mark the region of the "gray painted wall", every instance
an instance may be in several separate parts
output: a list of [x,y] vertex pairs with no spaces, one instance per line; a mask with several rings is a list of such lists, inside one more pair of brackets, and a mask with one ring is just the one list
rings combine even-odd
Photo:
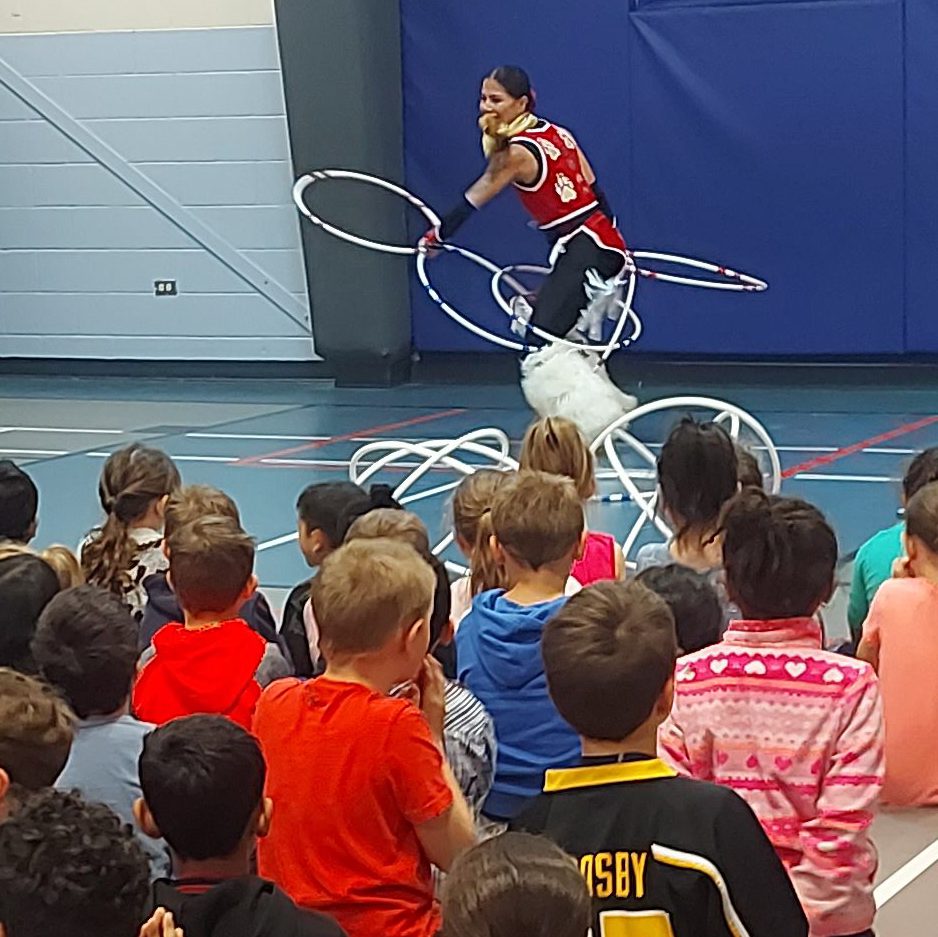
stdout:
[[[0,356],[309,360],[314,358],[298,218],[290,197],[292,174],[276,37],[273,26],[0,36],[0,66],[7,65],[8,85],[0,84]],[[159,210],[61,131],[70,121],[94,151],[103,143],[118,155],[117,166],[139,171],[167,197]],[[43,117],[9,89],[16,88],[42,109],[42,94],[64,112],[57,127],[53,107]],[[180,296],[157,298],[152,291],[155,279],[177,279]],[[196,239],[205,225],[212,236]],[[217,253],[199,243],[218,244]]]

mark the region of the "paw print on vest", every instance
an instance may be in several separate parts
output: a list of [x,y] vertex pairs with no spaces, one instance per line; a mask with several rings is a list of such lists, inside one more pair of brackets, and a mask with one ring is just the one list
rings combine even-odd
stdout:
[[574,200],[577,196],[576,190],[571,180],[565,174],[561,173],[557,175],[555,183],[555,190],[561,201],[565,204]]
[[552,161],[556,161],[561,156],[561,151],[549,140],[542,140],[541,143],[542,148],[545,153]]
[[564,144],[569,149],[576,149],[576,142],[570,133],[566,130],[562,128],[557,128],[558,135]]

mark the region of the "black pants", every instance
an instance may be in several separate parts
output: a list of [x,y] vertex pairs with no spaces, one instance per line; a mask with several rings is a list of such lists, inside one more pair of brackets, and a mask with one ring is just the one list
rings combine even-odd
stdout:
[[600,246],[588,235],[581,232],[577,234],[566,243],[564,252],[559,255],[552,271],[545,281],[538,294],[531,321],[544,331],[562,338],[576,323],[580,313],[586,305],[585,283],[587,270],[594,269],[606,280],[617,275],[623,268],[625,261],[621,253]]

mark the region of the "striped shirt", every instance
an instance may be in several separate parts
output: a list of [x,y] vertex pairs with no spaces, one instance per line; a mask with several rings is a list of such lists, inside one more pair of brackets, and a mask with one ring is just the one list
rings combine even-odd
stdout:
[[492,719],[480,701],[464,685],[448,679],[445,689],[445,705],[444,738],[447,760],[474,815],[477,819],[492,785],[496,754],[496,741]]

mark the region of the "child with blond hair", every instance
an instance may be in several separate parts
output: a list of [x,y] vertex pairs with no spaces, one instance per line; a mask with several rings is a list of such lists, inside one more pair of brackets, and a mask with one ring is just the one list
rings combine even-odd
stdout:
[[[409,545],[384,539],[352,541],[326,557],[312,585],[312,599],[327,665],[324,675],[309,681],[285,679],[267,688],[258,705],[253,727],[268,760],[267,794],[277,805],[267,837],[258,844],[259,874],[276,882],[299,906],[333,915],[350,937],[433,937],[441,925],[432,883],[431,863],[444,871],[474,840],[474,821],[444,754],[444,682],[441,666],[428,654],[435,576],[425,560]],[[393,687],[411,681],[418,687],[418,704],[388,695]]]
[[545,769],[573,764],[580,753],[576,733],[561,717],[548,696],[541,651],[541,636],[545,624],[566,602],[565,587],[573,563],[582,551],[584,536],[583,510],[572,480],[535,471],[522,471],[511,477],[498,492],[492,506],[493,551],[507,578],[507,589],[488,590],[476,596],[457,633],[458,676],[490,712],[495,724],[498,752],[494,783],[484,808],[486,818],[500,824],[513,818],[527,801],[541,790]]
[[[525,433],[520,459],[520,467],[568,477],[573,481],[584,508],[596,493],[595,465],[593,455],[583,435],[575,423],[560,417],[546,417],[531,424]],[[571,576],[583,586],[602,580],[623,578],[625,573],[625,560],[621,547],[610,534],[588,530],[582,556],[573,564]]]

